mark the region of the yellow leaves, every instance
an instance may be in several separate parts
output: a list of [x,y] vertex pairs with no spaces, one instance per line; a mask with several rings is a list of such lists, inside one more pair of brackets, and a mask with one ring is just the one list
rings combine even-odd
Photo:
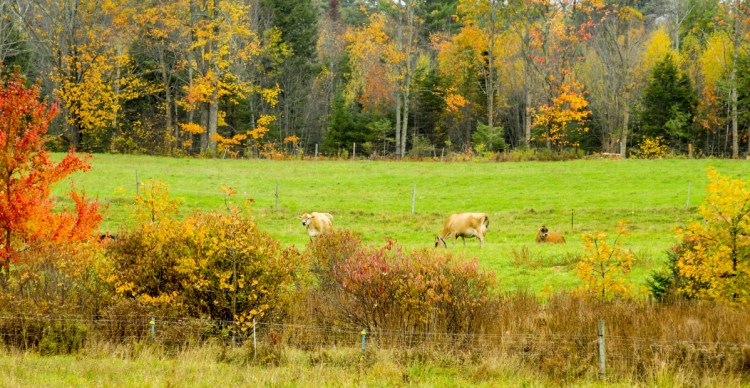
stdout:
[[601,231],[595,234],[584,235],[585,250],[587,255],[578,262],[574,271],[579,278],[585,283],[580,287],[576,291],[588,296],[602,300],[608,300],[614,298],[628,298],[632,296],[633,290],[633,285],[626,277],[630,272],[635,260],[633,254],[628,250],[622,248],[619,238],[627,233],[625,221],[620,221],[617,228],[618,234],[611,246],[607,240],[607,234]]
[[708,87],[715,88],[719,81],[726,78],[732,59],[734,48],[730,38],[724,31],[718,31],[710,35],[706,44],[705,50],[700,55],[701,72]]
[[263,114],[258,118],[256,122],[257,126],[261,127],[262,126],[267,126],[269,125],[277,119],[274,115]]
[[131,214],[141,221],[149,220],[152,222],[158,222],[177,214],[179,209],[180,201],[170,197],[168,187],[163,181],[153,179],[149,179],[148,181],[140,183],[139,193],[135,198],[135,205],[131,212]]
[[620,9],[618,13],[618,18],[623,21],[630,21],[634,19],[639,21],[643,21],[643,14],[637,10],[631,7],[626,6]]
[[196,123],[180,123],[179,125],[182,131],[191,134],[201,134],[206,132],[206,129],[200,125]]
[[750,192],[747,181],[723,178],[714,168],[708,168],[709,183],[707,188],[708,194],[698,210],[704,221],[691,224],[685,229],[679,229],[675,232],[682,242],[682,249],[676,263],[679,273],[685,280],[680,291],[689,296],[718,301],[723,303],[740,305],[750,302],[750,269],[748,265],[750,260]]
[[264,88],[260,90],[260,94],[264,101],[265,101],[274,108],[278,102],[278,97],[282,91],[280,87],[277,83],[274,87],[270,88]]
[[247,133],[255,140],[262,139],[269,130],[271,130],[267,127],[277,119],[274,115],[267,115],[265,114],[260,116],[256,122],[256,128],[255,128]]
[[662,136],[658,136],[656,137],[645,137],[640,144],[638,150],[634,153],[637,157],[645,159],[656,159],[665,157],[668,153],[668,148],[666,142]]
[[664,27],[662,27],[652,33],[649,41],[646,44],[646,49],[639,67],[636,70],[637,78],[644,79],[648,79],[648,76],[652,71],[656,63],[664,59],[667,54],[671,54],[676,60],[681,57],[671,49],[672,43],[668,33]]

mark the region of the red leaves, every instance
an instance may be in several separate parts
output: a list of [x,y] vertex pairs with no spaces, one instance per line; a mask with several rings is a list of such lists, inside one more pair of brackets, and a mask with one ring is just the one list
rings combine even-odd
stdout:
[[47,105],[39,100],[39,90],[34,87],[27,87],[19,75],[12,75],[0,88],[0,168],[0,258],[2,266],[7,267],[10,263],[18,260],[18,252],[41,242],[63,243],[81,241],[90,237],[101,221],[96,203],[89,203],[84,196],[73,193],[72,198],[76,208],[75,212],[54,213],[54,203],[49,199],[52,185],[76,171],[86,171],[89,167],[85,157],[81,158],[72,150],[57,164],[50,160],[50,155],[44,148],[48,126],[58,111],[56,105]]
[[357,324],[363,324],[369,327],[404,329],[439,324],[449,331],[465,331],[472,325],[472,319],[490,300],[496,286],[495,274],[481,269],[477,260],[462,261],[434,250],[422,250],[405,252],[390,239],[383,248],[360,247],[356,253],[336,264],[333,276],[344,292],[351,297],[352,304],[345,304],[347,310],[343,315]]

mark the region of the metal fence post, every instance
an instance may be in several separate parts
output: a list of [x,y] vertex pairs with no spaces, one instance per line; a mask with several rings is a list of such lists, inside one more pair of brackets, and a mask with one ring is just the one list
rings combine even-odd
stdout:
[[150,330],[151,340],[154,341],[155,341],[155,317],[151,317],[150,324]]
[[365,355],[366,341],[366,337],[367,333],[366,329],[363,329],[361,332],[362,337],[361,350],[360,362],[363,364],[364,364]]

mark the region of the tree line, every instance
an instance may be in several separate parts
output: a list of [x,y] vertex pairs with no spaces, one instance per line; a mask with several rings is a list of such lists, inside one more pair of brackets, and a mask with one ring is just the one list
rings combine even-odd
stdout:
[[750,2],[735,0],[643,0],[637,1],[549,0],[220,0],[0,0],[0,69],[5,75],[15,72],[40,85],[42,97],[57,101],[62,113],[50,126],[52,148],[104,152],[275,158],[319,151],[331,156],[362,155],[385,157],[417,157],[436,152],[484,153],[533,148],[615,153],[624,156],[657,156],[668,153],[734,157],[750,153]]

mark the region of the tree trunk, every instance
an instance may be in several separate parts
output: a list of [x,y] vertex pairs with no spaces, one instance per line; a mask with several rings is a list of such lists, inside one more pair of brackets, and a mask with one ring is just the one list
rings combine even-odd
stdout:
[[[531,79],[531,66],[532,66],[530,53],[526,52],[524,55],[524,85],[523,89],[524,99],[523,123],[524,127],[524,142],[527,149],[531,147],[531,117],[530,113],[531,101],[530,85]],[[524,50],[530,50],[530,17],[524,17],[524,24],[525,34],[523,38],[523,44]],[[529,5],[527,2],[527,8]]]
[[531,116],[530,118],[531,94],[529,88],[530,79],[529,68],[530,65],[527,63],[524,69],[524,82],[523,93],[524,97],[523,120],[524,141],[524,145],[528,150],[531,145]]
[[396,114],[395,137],[395,142],[396,148],[395,150],[397,158],[402,156],[400,152],[401,136],[401,100],[400,91],[396,91]]
[[620,154],[622,158],[626,158],[627,154],[627,145],[629,128],[629,119],[630,113],[629,108],[629,104],[627,101],[627,99],[623,99],[626,100],[623,104],[623,120],[621,137],[620,142]]
[[218,98],[218,85],[217,89],[213,92],[209,106],[208,129],[208,145],[207,150],[214,154],[217,150],[217,145],[216,138],[218,126],[218,113],[219,109]]
[[409,106],[409,93],[408,86],[404,93],[403,113],[402,122],[401,152],[400,150],[401,157],[405,156],[406,145],[408,124]]
[[209,117],[209,103],[200,103],[200,124],[203,130],[201,136],[200,153],[208,149],[208,139],[209,133],[208,135]]
[[[121,73],[121,67],[118,61],[116,65],[116,73],[114,83],[114,92],[115,106],[118,107],[120,106],[119,98],[121,83],[120,85]],[[109,141],[109,146],[110,152],[115,152],[114,141],[118,135],[118,119],[119,115],[117,111],[116,111],[113,119],[111,135]],[[122,56],[122,44],[118,41],[117,48],[118,52],[118,56]]]
[[172,129],[174,124],[173,122],[172,105],[172,97],[170,85],[170,79],[166,64],[165,49],[160,49],[160,66],[162,82],[164,88],[165,98],[165,134],[166,150],[170,155],[173,150],[173,141],[172,139],[173,135],[176,142],[177,136],[176,130],[174,134]]
[[737,106],[738,102],[737,79],[737,74],[738,52],[740,45],[741,34],[740,33],[738,9],[737,1],[732,1],[729,8],[732,9],[733,39],[732,69],[730,82],[731,86],[730,95],[731,117],[732,135],[732,158],[736,160],[739,156],[738,137],[738,117]]
[[739,156],[738,135],[738,109],[737,111],[738,98],[737,96],[738,92],[736,86],[736,63],[733,63],[733,67],[731,77],[731,81],[732,87],[730,91],[731,118],[732,136],[732,158],[736,160]]

